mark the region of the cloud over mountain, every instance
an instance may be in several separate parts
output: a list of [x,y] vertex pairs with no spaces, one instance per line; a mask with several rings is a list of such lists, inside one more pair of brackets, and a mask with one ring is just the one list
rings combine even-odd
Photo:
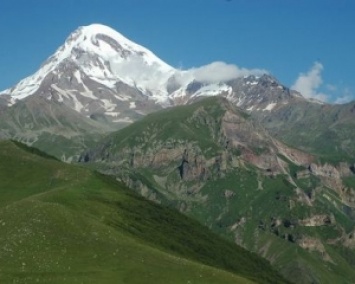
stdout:
[[354,100],[354,95],[349,88],[345,88],[343,91],[342,95],[336,98],[337,99],[333,102],[336,104],[344,104],[349,102],[353,100]]
[[259,75],[269,73],[265,70],[259,69],[251,69],[241,68],[235,65],[219,61],[217,61],[210,64],[201,67],[190,69],[197,81],[208,83],[222,82],[234,79],[239,77],[251,75]]
[[325,94],[321,92],[319,92],[319,87],[322,85],[323,81],[321,74],[324,68],[322,64],[318,62],[315,62],[309,71],[305,74],[306,73],[301,73],[295,82],[291,87],[291,89],[293,89],[301,93],[304,97],[309,98],[318,99],[316,100],[327,101],[329,97]]

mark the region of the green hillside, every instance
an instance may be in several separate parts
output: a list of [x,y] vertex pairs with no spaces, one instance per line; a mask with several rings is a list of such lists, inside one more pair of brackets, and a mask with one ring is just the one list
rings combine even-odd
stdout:
[[[317,158],[278,142],[248,116],[222,98],[213,97],[188,105],[162,111],[149,115],[143,119],[109,136],[94,148],[89,150],[82,155],[81,160],[107,174],[114,175],[141,194],[148,198],[176,208],[224,237],[266,258],[288,279],[296,283],[351,283],[355,278],[354,265],[355,253],[351,241],[355,223],[352,189],[342,190],[340,179],[334,181],[338,188],[332,188],[328,177],[320,176],[310,170],[309,164],[317,162]],[[352,184],[355,175],[348,169],[347,184]]]
[[31,153],[31,148],[21,147],[9,141],[1,141],[0,146],[0,251],[0,283],[7,283],[286,283],[270,266],[266,261],[220,238],[195,221],[191,220],[175,211],[143,199],[112,179],[101,175],[84,168],[66,164]]

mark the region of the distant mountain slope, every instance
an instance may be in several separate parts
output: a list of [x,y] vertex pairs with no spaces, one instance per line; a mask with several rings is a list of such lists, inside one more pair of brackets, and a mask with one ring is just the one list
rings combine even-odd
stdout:
[[288,144],[320,156],[327,161],[339,162],[343,160],[351,161],[355,154],[355,148],[352,142],[355,138],[354,130],[355,112],[354,102],[342,105],[334,105],[314,100],[305,99],[301,94],[288,88],[269,75],[264,75],[260,77],[251,76],[244,78],[238,78],[226,83],[232,87],[233,92],[227,95],[222,94],[232,102],[246,111],[255,119],[261,123],[270,133]]
[[[46,155],[9,141],[1,141],[0,146],[0,250],[0,283],[9,283],[161,283],[286,283],[270,266],[267,262],[232,244],[221,239],[202,226],[173,210],[152,203],[134,194],[121,184],[84,168],[65,164],[56,160],[41,157]],[[43,156],[36,155],[31,152],[39,153]]]
[[0,113],[0,138],[13,139],[23,142],[41,149],[63,160],[70,161],[79,152],[88,147],[111,130],[109,126],[103,125],[96,121],[86,118],[69,108],[57,102],[52,102],[40,97],[34,97],[30,100],[21,101],[7,110],[6,112]]
[[355,102],[342,105],[316,104],[312,104],[300,101],[300,102],[280,107],[267,114],[254,113],[260,122],[273,134],[284,141],[289,144],[321,156],[324,160],[336,163],[342,161],[354,162],[355,156],[355,148],[352,142],[355,138]]
[[81,156],[81,160],[107,174],[114,175],[141,194],[151,199],[174,207],[199,221],[221,235],[270,260],[287,278],[297,283],[351,283],[354,278],[354,261],[355,257],[353,237],[355,222],[355,174],[352,164],[340,163],[335,166],[319,163],[317,157],[287,146],[268,134],[253,118],[227,100],[219,97],[213,97],[196,102],[190,105],[173,108],[148,115],[143,119],[107,137],[95,147],[87,151]]

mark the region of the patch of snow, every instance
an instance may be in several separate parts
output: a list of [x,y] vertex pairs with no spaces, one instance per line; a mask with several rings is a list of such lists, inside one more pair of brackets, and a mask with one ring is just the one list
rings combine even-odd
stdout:
[[75,77],[78,83],[79,84],[83,84],[80,73],[79,69],[78,71],[77,69],[74,73],[74,77]]
[[84,85],[82,86],[85,88],[85,92],[80,92],[80,93],[82,96],[96,100],[98,100],[98,98],[94,96],[92,91],[91,91]]
[[136,106],[135,102],[130,102],[130,104],[129,108],[131,109],[135,109],[136,107]]
[[51,84],[51,88],[57,92],[59,99],[58,97],[58,102],[64,102],[64,96],[67,100],[71,100],[73,104],[74,110],[78,111],[76,112],[81,112],[84,108],[84,107],[75,94],[73,94],[74,90],[72,91],[66,91],[60,88],[56,85],[55,84]]
[[89,90],[87,86],[86,86],[82,80],[81,75],[79,70],[76,70],[74,73],[74,77],[75,77],[78,83],[82,85],[85,91],[80,93],[82,96],[96,100],[99,99],[93,95],[92,91]]
[[[92,75],[88,75],[89,78],[94,81],[111,89],[113,89],[114,88],[117,81],[117,79],[113,79],[101,78],[95,77]],[[91,71],[87,72],[90,73],[90,72]]]
[[84,107],[81,103],[77,98],[75,95],[70,95],[71,98],[74,104],[74,109],[78,112],[80,113],[84,108]]
[[267,105],[263,110],[264,111],[270,111],[278,104],[276,103],[271,103]]
[[66,91],[63,90],[56,85],[55,84],[51,84],[51,88],[56,91],[57,91],[57,92],[59,96],[59,99],[60,97],[62,102],[63,100],[62,96],[67,97],[65,98],[69,99],[69,97]]
[[245,101],[245,97],[238,97],[238,100],[236,104],[239,108]]
[[10,99],[8,103],[8,105],[9,107],[15,104],[16,103],[16,99],[12,97],[10,97]]
[[181,88],[175,91],[168,96],[173,99],[176,98],[181,98],[186,96],[186,86],[185,88]]
[[114,104],[110,101],[107,99],[101,99],[102,103],[103,101],[104,107],[103,105],[104,109],[108,112],[110,112],[114,111],[115,107],[116,109],[116,104]]
[[128,101],[131,99],[127,96],[121,95],[114,95],[115,98],[121,101]]
[[111,111],[106,111],[105,114],[109,116],[116,117],[118,117],[120,114],[120,112],[111,112],[113,111],[109,112]]
[[232,92],[232,87],[229,86],[225,84],[219,83],[221,84],[211,84],[204,86],[198,90],[195,94],[192,95],[192,97],[207,96],[214,96],[218,95],[222,93],[227,93],[227,95],[231,94]]

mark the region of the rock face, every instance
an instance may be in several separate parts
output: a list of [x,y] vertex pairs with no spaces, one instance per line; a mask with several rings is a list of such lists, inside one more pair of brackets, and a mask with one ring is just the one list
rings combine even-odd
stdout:
[[322,165],[320,166],[312,163],[309,168],[311,173],[315,174],[314,175],[326,177],[334,179],[338,179],[340,178],[340,174],[338,170],[335,167],[328,164]]
[[354,249],[355,247],[355,231],[352,231],[352,232],[342,238],[344,239],[340,240],[343,242],[344,246],[348,247],[352,249]]
[[326,251],[324,246],[320,240],[316,238],[304,237],[301,239],[297,241],[298,245],[304,249],[311,251],[316,251],[320,253],[322,257],[322,259],[328,262],[333,262],[331,258],[327,252]]
[[316,176],[321,180],[324,185],[336,191],[339,195],[343,203],[351,207],[355,208],[355,190],[352,188],[344,185],[343,179],[355,176],[351,169],[352,165],[342,162],[335,166],[327,163],[324,164],[324,165],[312,163],[309,165],[308,169],[296,172],[296,178],[299,179],[309,178],[311,175]]

